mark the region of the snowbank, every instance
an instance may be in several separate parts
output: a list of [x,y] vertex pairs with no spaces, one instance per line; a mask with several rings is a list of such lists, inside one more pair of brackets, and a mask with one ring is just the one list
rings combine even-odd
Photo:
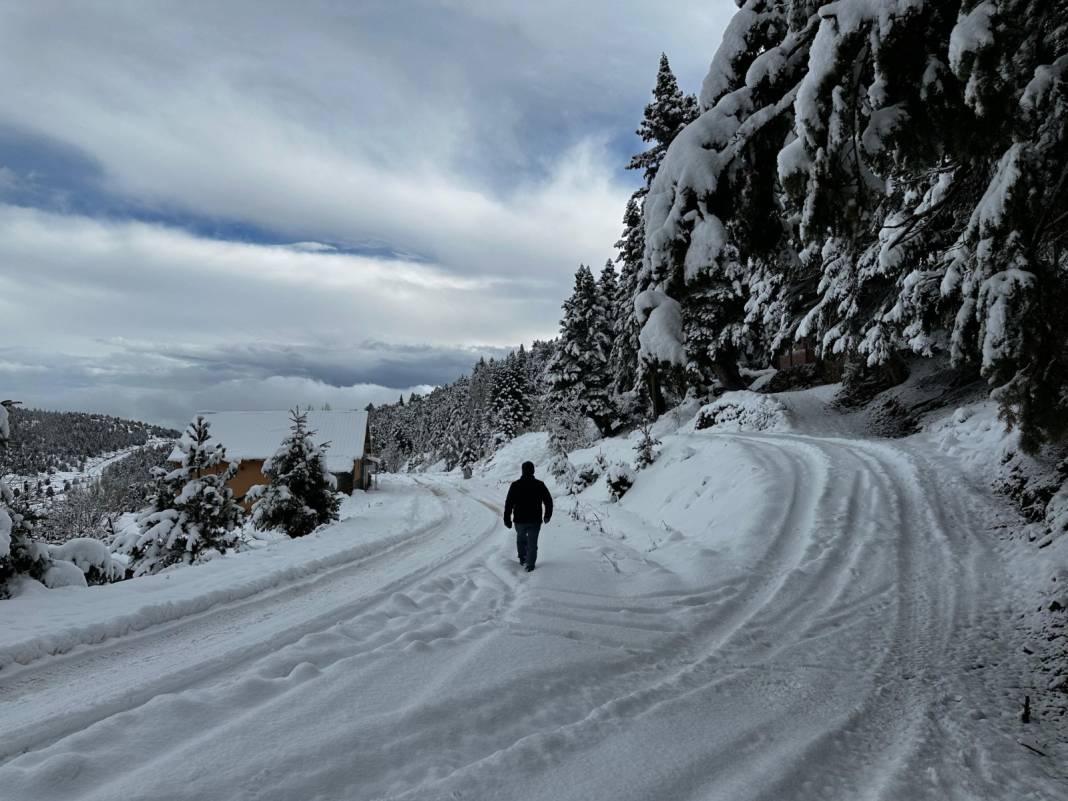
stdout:
[[1016,502],[1024,514],[1037,525],[1030,528],[1028,536],[1044,547],[1055,539],[1068,533],[1068,482],[1057,465],[1057,458],[1051,455],[1029,456],[1019,449],[1020,436],[1017,430],[1008,430],[998,417],[997,404],[991,400],[959,407],[950,415],[929,424],[924,432],[942,451],[958,460],[964,468]]
[[485,462],[476,466],[475,471],[480,478],[502,485],[509,483],[519,478],[521,474],[521,466],[524,461],[530,461],[534,463],[537,476],[543,480],[548,480],[551,457],[548,443],[549,435],[545,432],[532,432],[517,437],[506,443]]
[[694,430],[714,429],[736,431],[782,431],[789,430],[787,407],[774,397],[745,390],[727,393],[713,402],[702,407],[694,422]]
[[93,580],[99,583],[121,580],[125,574],[125,565],[112,557],[110,550],[102,541],[91,538],[75,538],[58,545],[49,545],[49,552],[53,559],[74,564],[88,580]]
[[434,504],[408,479],[383,476],[379,492],[360,493],[346,500],[342,521],[303,538],[270,542],[256,550],[223,555],[206,563],[103,586],[86,587],[82,572],[73,562],[61,561],[53,579],[57,588],[45,593],[36,582],[24,581],[14,598],[0,602],[0,668],[13,663],[26,663],[46,655],[64,653],[82,644],[93,643],[201,612],[216,605],[235,601],[376,553],[426,531],[444,518],[439,504]]

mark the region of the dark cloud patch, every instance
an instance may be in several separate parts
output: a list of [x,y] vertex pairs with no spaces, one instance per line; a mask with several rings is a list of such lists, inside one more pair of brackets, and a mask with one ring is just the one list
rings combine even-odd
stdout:
[[[150,345],[128,346],[130,350],[153,359],[164,358],[184,367],[182,371],[200,372],[211,377],[211,381],[277,376],[306,378],[332,386],[343,387],[358,384],[376,384],[388,387],[408,387],[420,384],[444,384],[471,370],[479,358],[502,358],[510,349],[505,347],[452,347],[425,345],[396,345],[374,340],[352,345],[300,345],[257,343],[234,345],[218,345],[207,348]],[[186,381],[184,373],[179,380]]]
[[0,349],[0,385],[5,395],[45,408],[80,408],[124,415],[180,426],[197,410],[232,408],[265,409],[290,407],[295,404],[330,404],[339,408],[360,408],[367,403],[395,402],[397,395],[426,390],[468,372],[478,359],[504,356],[508,349],[492,347],[438,347],[427,345],[394,346],[382,341],[344,347],[255,344],[206,348],[187,346],[124,343],[98,356],[78,356],[20,347]]

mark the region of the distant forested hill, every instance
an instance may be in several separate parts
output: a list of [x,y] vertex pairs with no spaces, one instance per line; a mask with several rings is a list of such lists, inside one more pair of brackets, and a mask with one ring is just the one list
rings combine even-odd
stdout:
[[6,449],[0,451],[0,474],[9,473],[24,475],[46,472],[51,468],[58,470],[77,469],[85,459],[133,446],[143,445],[152,437],[176,438],[179,432],[148,424],[105,415],[76,412],[60,412],[14,407],[10,413],[11,440]]

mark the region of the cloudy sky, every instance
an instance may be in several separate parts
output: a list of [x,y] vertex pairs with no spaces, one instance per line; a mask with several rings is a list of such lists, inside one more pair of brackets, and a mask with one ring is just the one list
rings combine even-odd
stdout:
[[686,91],[696,91],[735,3],[730,0],[582,0],[438,0],[87,2],[0,0],[0,395],[47,407],[95,410],[177,424],[198,408],[281,408],[300,402],[348,407],[395,398],[400,391],[442,383],[466,371],[477,357],[555,334],[561,304],[577,263],[604,264],[618,235],[623,208],[638,179],[622,167],[641,144],[633,133],[653,85],[659,52],[666,51]]

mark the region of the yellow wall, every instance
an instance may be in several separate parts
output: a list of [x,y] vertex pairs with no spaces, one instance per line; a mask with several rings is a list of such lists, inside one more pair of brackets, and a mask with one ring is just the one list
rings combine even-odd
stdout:
[[[227,486],[231,489],[236,500],[237,499],[247,512],[252,505],[243,498],[254,485],[267,483],[267,479],[261,471],[265,460],[259,459],[254,460],[242,460],[235,475],[227,482]],[[228,464],[223,463],[203,472],[215,474],[224,472],[228,468]]]

